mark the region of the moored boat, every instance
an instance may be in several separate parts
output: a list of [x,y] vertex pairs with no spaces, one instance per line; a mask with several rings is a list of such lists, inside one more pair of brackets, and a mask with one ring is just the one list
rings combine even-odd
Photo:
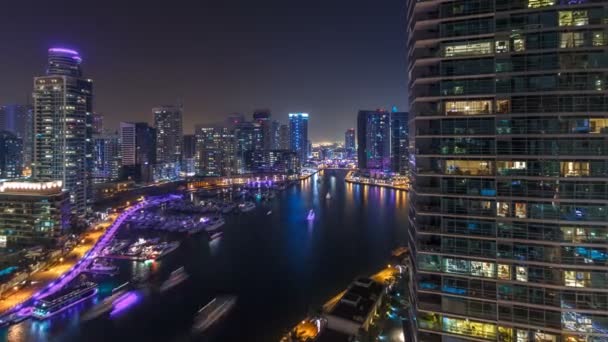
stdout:
[[237,296],[221,296],[216,298],[215,298],[210,302],[199,310],[195,317],[192,329],[194,333],[202,333],[230,312],[236,304]]
[[32,312],[32,316],[37,319],[42,320],[47,319],[65,310],[89,299],[95,296],[98,293],[97,284],[90,282],[84,282],[74,286],[70,287],[57,293],[38,300],[35,304]]

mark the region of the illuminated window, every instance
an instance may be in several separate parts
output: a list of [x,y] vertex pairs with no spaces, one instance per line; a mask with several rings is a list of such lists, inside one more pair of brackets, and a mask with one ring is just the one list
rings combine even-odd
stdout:
[[564,285],[570,287],[587,287],[590,283],[590,273],[588,272],[566,271],[564,271]]
[[588,15],[586,10],[574,11],[569,10],[567,11],[558,11],[558,18],[559,26],[582,26],[588,24]]
[[526,203],[521,203],[517,202],[516,204],[515,202],[515,216],[519,218],[526,218],[527,216],[527,210]]
[[592,45],[595,46],[602,46],[607,45],[608,40],[605,33],[602,31],[595,31],[593,32]]
[[468,175],[492,175],[492,166],[491,162],[487,161],[463,160],[447,160],[445,166],[445,174]]
[[525,39],[520,37],[513,39],[513,48],[515,52],[520,52],[525,51]]
[[475,42],[462,42],[447,44],[443,46],[443,56],[446,57],[469,56],[491,54],[492,52],[492,46],[490,41],[477,41]]
[[470,262],[471,273],[472,275],[484,277],[489,278],[494,278],[496,273],[496,266],[494,263],[474,261]]
[[443,271],[447,273],[453,273],[470,274],[470,262],[467,260],[448,258],[443,258]]
[[496,326],[492,324],[478,322],[467,319],[453,318],[443,316],[443,330],[451,333],[476,337],[487,339],[496,340]]
[[529,342],[529,335],[528,331],[518,329],[516,338],[517,336],[516,342]]
[[497,99],[496,104],[497,110],[496,108],[497,113],[504,114],[506,114],[510,112],[510,100],[498,100]]
[[445,115],[471,115],[490,114],[492,111],[492,102],[488,100],[480,100],[476,101],[449,101],[445,102]]
[[499,40],[495,42],[495,47],[496,53],[504,53],[509,52],[509,41],[507,40]]
[[[551,334],[539,332],[535,332],[534,341],[535,342],[557,342],[557,336]],[[573,315],[568,315],[571,316]]]
[[590,119],[590,133],[608,133],[608,119]]
[[510,216],[509,207],[509,203],[505,202],[497,202],[497,216],[502,217],[506,217]]
[[583,46],[585,42],[583,33],[581,32],[563,32],[561,33],[560,34],[560,48],[572,48],[579,47]]
[[515,269],[516,275],[516,279],[517,281],[526,282],[528,281],[528,271],[527,267],[520,266],[516,266]]
[[500,174],[504,175],[515,174],[521,174],[525,172],[521,172],[527,169],[527,162],[523,161],[498,161],[497,164],[497,170]]
[[498,341],[503,342],[513,342],[513,328],[501,326],[499,326],[498,329]]
[[590,162],[572,162],[564,161],[560,162],[560,166],[561,176],[566,177],[572,177],[589,176],[590,170]]
[[528,0],[528,8],[537,8],[551,6],[555,5],[554,0]]
[[498,264],[498,279],[505,280],[511,280],[511,266],[506,264]]

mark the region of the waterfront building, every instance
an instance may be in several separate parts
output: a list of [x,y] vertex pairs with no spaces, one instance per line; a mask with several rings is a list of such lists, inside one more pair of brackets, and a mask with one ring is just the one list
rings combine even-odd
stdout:
[[59,180],[70,195],[71,208],[77,215],[85,215],[91,196],[92,144],[91,133],[93,92],[92,87],[92,80],[83,77],[81,66],[82,60],[77,51],[61,48],[50,48],[48,52],[48,65],[46,75],[34,78],[33,102],[34,106],[34,157],[33,174],[34,178],[43,181],[52,181]]
[[274,139],[273,137],[274,133],[272,129],[273,129],[273,122],[271,119],[271,112],[267,108],[263,110],[256,110],[253,114],[253,122],[261,126],[262,144],[262,148],[268,150],[273,148]]
[[415,136],[412,163],[415,182],[410,193],[411,249],[413,272],[412,303],[415,313],[414,328],[419,341],[507,341],[596,342],[608,340],[608,253],[608,95],[608,29],[606,1],[501,0],[491,1],[409,1],[407,7],[409,101]]
[[307,160],[310,152],[308,146],[308,129],[309,113],[290,113],[289,118],[290,149],[298,154],[299,159],[301,164],[305,163]]
[[23,157],[23,141],[15,134],[9,131],[0,131],[0,179],[13,179],[22,177]]
[[182,105],[175,106],[164,106],[153,108],[153,112],[156,134],[156,152],[155,179],[175,179],[179,177],[183,145],[182,112]]
[[406,175],[409,169],[409,136],[408,121],[409,115],[405,112],[392,111],[391,114],[391,170],[395,173],[402,175]]
[[292,174],[296,174],[300,171],[298,156],[295,152],[287,150],[250,150],[246,152],[245,162],[246,160],[246,171],[249,173],[269,173]]
[[121,155],[121,179],[130,179],[139,182],[147,183],[153,181],[153,166],[156,162],[156,134],[155,129],[144,122],[135,123],[131,122],[120,122],[120,129]]
[[56,246],[58,241],[69,227],[70,215],[69,195],[62,187],[61,181],[37,182],[24,182],[12,181],[0,183],[0,246],[9,247],[36,245]]
[[262,128],[259,124],[252,122],[242,122],[236,126],[234,130],[235,148],[235,154],[236,172],[240,174],[246,173],[246,153],[249,151],[263,150],[263,144],[264,146]]
[[120,175],[121,160],[120,153],[121,149],[120,140],[120,136],[115,132],[104,132],[93,136],[93,142],[94,146],[93,151],[93,183],[102,183],[114,181],[118,179]]
[[193,176],[196,172],[196,137],[193,133],[192,135],[184,135],[183,140],[183,149],[181,167],[181,176]]
[[391,116],[389,112],[384,110],[377,110],[373,111],[367,110],[363,110],[358,112],[357,123],[357,143],[358,167],[362,170],[371,170],[381,172],[391,171],[391,144],[390,140],[391,134]]
[[33,132],[34,128],[33,123],[33,110],[31,106],[28,105],[12,104],[10,105],[0,106],[0,131],[3,130],[11,132],[22,140],[23,151],[21,159],[24,167],[30,168],[32,163],[33,153]]
[[197,125],[195,129],[196,145],[196,151],[197,169],[196,174],[203,176],[220,176],[222,173],[223,153],[222,148],[222,128],[218,126],[213,126]]
[[348,158],[352,158],[355,154],[356,149],[355,130],[354,128],[350,128],[346,130],[345,134],[345,138],[344,149],[346,153],[346,157]]

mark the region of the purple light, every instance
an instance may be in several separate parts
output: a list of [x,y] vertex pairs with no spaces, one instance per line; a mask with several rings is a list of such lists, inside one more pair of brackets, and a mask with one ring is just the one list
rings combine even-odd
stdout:
[[47,51],[52,52],[66,53],[68,54],[77,55],[80,54],[76,51],[71,49],[63,48],[51,48]]
[[109,315],[112,317],[118,315],[137,303],[139,301],[139,297],[136,292],[129,292],[119,297],[113,304],[113,308]]

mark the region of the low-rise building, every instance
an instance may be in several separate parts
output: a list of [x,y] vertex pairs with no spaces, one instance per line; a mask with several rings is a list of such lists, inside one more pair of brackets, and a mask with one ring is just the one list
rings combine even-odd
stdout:
[[325,315],[328,323],[328,329],[353,336],[357,336],[362,331],[368,331],[375,315],[382,302],[385,293],[384,286],[369,278],[357,278],[349,287],[338,303]]
[[69,226],[70,214],[69,193],[63,190],[62,181],[47,181],[43,182],[8,182],[0,183],[0,247],[35,245],[53,245],[57,243]]

